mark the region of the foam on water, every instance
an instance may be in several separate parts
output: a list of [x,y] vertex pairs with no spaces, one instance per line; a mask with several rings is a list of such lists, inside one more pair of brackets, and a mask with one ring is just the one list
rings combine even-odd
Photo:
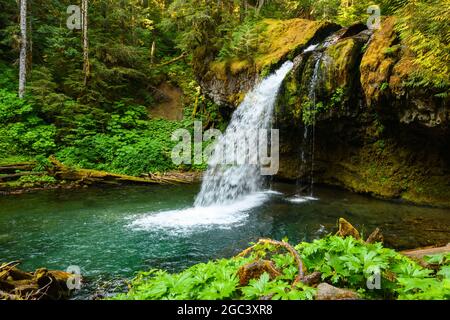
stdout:
[[303,51],[305,52],[303,53],[314,51],[318,46],[318,44],[315,44],[311,45]]
[[313,201],[317,201],[320,199],[310,196],[295,196],[293,197],[287,199],[287,200],[292,203],[303,203]]
[[[218,141],[209,162],[208,169],[204,177],[201,189],[196,199],[193,207],[180,210],[174,210],[162,212],[149,213],[132,221],[128,226],[135,230],[146,230],[150,231],[164,229],[169,232],[184,233],[207,228],[228,228],[243,223],[248,216],[248,211],[253,208],[259,206],[271,196],[280,194],[275,191],[262,192],[263,180],[260,170],[260,164],[237,164],[231,165],[222,163],[224,152],[228,152],[237,145],[245,143],[241,139],[245,133],[257,134],[259,130],[270,129],[273,115],[273,111],[279,89],[285,77],[293,67],[292,61],[287,61],[275,72],[263,80],[251,91],[247,94],[244,100],[234,113],[225,134]],[[250,159],[255,150],[251,148],[236,148],[237,159]]]
[[240,200],[226,205],[214,205],[203,207],[193,207],[184,209],[150,213],[144,215],[131,222],[128,226],[134,230],[143,230],[148,231],[164,229],[177,233],[187,233],[201,229],[212,227],[225,229],[242,224],[248,217],[248,211],[263,204],[270,196],[271,192],[258,192],[244,197]]

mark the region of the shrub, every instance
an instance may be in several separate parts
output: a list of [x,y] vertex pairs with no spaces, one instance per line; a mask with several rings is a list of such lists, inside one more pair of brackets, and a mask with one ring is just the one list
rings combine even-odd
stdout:
[[[140,272],[131,284],[131,290],[126,294],[118,294],[114,299],[148,300],[159,299],[259,299],[269,296],[273,299],[295,299],[310,300],[314,298],[316,289],[300,283],[292,287],[298,271],[298,267],[292,255],[281,253],[273,244],[257,244],[249,258],[237,257],[198,264],[178,274],[171,274],[161,270],[152,270],[148,272]],[[381,243],[368,244],[350,237],[343,239],[336,236],[329,236],[311,243],[300,243],[295,247],[309,273],[316,271],[321,273],[322,281],[338,286],[355,290],[363,297],[367,299],[450,299],[450,255],[428,258],[432,261],[440,263],[438,272],[422,267],[412,260],[390,249],[384,248]],[[246,286],[240,286],[237,274],[240,267],[259,259],[270,259],[282,274],[271,279],[267,273],[262,274],[259,278],[253,279]],[[381,290],[371,290],[367,289],[367,281],[377,274],[381,276]]]

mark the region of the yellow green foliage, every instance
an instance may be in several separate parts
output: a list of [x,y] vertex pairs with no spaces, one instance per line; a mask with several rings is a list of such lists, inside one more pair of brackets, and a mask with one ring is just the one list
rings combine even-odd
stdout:
[[327,23],[302,19],[278,20],[267,19],[262,22],[268,26],[262,37],[264,42],[260,46],[256,54],[255,62],[258,70],[262,70],[266,66],[276,63],[281,59],[298,48],[306,45],[314,36],[318,30]]
[[255,32],[258,33],[258,42],[252,55],[251,58],[245,57],[229,57],[214,61],[210,65],[210,69],[217,78],[221,80],[226,80],[228,74],[234,75],[249,70],[255,70],[259,73],[277,63],[284,58],[295,53],[309,42],[319,30],[329,24],[328,22],[322,22],[303,19],[277,20],[273,19],[264,19],[254,25]]
[[399,33],[403,42],[415,53],[414,64],[416,68],[414,75],[417,79],[412,80],[412,85],[427,86],[432,86],[445,92],[449,88],[450,84],[449,74],[450,68],[450,0],[419,0],[409,2],[407,5],[398,11],[398,21],[396,25],[396,29]]
[[390,17],[381,23],[381,27],[374,35],[362,59],[360,67],[361,77],[361,83],[366,95],[367,102],[369,106],[373,103],[377,101],[382,91],[380,89],[383,82],[388,82],[392,67],[396,60],[396,58],[392,57],[386,49],[392,47],[395,43],[397,36],[394,28],[396,19],[394,17]]

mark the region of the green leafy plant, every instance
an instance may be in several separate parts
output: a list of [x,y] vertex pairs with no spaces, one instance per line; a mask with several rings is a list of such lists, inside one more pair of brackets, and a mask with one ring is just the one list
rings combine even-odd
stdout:
[[[248,258],[238,257],[224,259],[196,265],[178,274],[169,274],[165,271],[155,270],[140,273],[131,283],[131,289],[128,293],[115,296],[114,299],[258,299],[264,298],[313,300],[316,294],[316,288],[307,286],[300,282],[292,286],[298,274],[298,267],[290,253],[280,253],[276,247],[270,244],[257,244]],[[450,293],[448,257],[432,257],[429,261],[444,263],[438,272],[422,267],[414,261],[390,249],[384,248],[381,243],[368,244],[350,237],[344,239],[336,236],[328,236],[310,243],[302,242],[295,247],[309,273],[316,271],[321,273],[322,280],[336,286],[355,290],[365,299],[448,299]],[[266,272],[260,276],[249,281],[248,285],[239,285],[238,271],[242,266],[259,259],[271,259],[276,269],[282,271],[279,276],[272,277]],[[366,283],[375,275],[380,275],[381,288],[377,290],[369,290]]]

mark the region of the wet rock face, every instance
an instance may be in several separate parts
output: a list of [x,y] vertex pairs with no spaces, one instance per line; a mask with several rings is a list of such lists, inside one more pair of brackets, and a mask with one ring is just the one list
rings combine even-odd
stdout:
[[218,105],[223,105],[235,107],[243,100],[245,93],[251,90],[257,82],[258,78],[257,73],[246,72],[244,73],[240,73],[234,76],[227,76],[222,78],[216,75],[210,74],[208,78],[204,78],[200,79],[200,84],[203,89],[203,92]]
[[285,85],[281,91],[277,117],[281,119],[292,119],[299,125],[308,124],[309,116],[314,108],[311,104],[315,103],[315,119],[321,121],[351,115],[356,116],[361,106],[359,102],[361,98],[359,79],[359,66],[362,54],[362,49],[369,39],[370,33],[366,29],[354,35],[350,32],[351,28],[339,30],[340,31],[328,37],[326,41],[311,51],[307,51],[295,58],[295,68],[285,81]]
[[[311,137],[312,126],[305,121],[310,110],[308,103],[308,89],[311,84],[312,75],[311,66],[315,64],[314,53],[297,58],[296,68],[286,80],[280,95],[277,118],[279,122],[281,145],[279,178],[287,180],[299,179],[307,184],[311,179],[312,170],[315,182],[341,186],[351,190],[384,198],[399,198],[416,203],[450,207],[450,133],[448,129],[449,109],[445,102],[422,90],[405,88],[403,84],[410,69],[411,57],[405,48],[393,55],[398,40],[393,30],[393,21],[389,18],[380,30],[372,36],[366,31],[340,39],[326,49],[320,62],[320,71],[315,91],[316,105],[314,138]],[[314,142],[314,158],[310,151]]]

